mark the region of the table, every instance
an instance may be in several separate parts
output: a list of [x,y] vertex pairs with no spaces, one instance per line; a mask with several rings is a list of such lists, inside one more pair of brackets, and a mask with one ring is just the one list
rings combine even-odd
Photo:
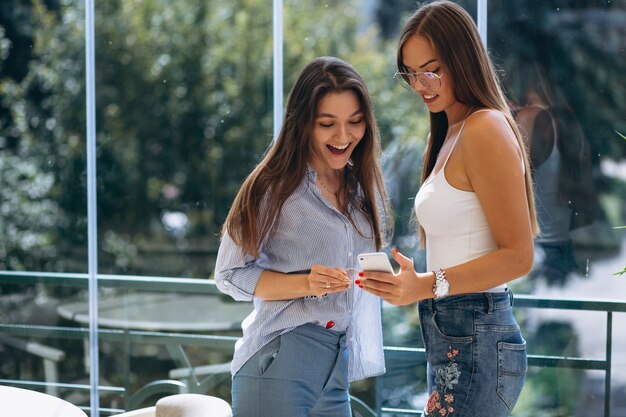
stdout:
[[87,417],[87,414],[78,407],[62,399],[46,394],[31,390],[7,386],[0,386],[0,415],[10,417]]
[[[101,297],[98,301],[98,326],[124,330],[125,335],[137,331],[143,331],[214,334],[236,331],[241,332],[241,323],[253,310],[253,303],[231,301],[227,296],[215,294],[171,293],[142,291]],[[202,390],[211,384],[220,382],[225,377],[230,377],[227,363],[197,367],[193,366],[188,354],[174,336],[152,342],[148,339],[130,347],[130,343],[125,343],[128,355],[135,357],[148,357],[173,360],[177,368],[170,369],[170,378],[183,379],[190,390]],[[80,300],[58,305],[57,312],[61,317],[85,325],[89,324],[89,308],[87,300]],[[88,369],[88,341],[84,340],[85,366]],[[155,344],[164,346],[167,352],[153,350]],[[131,400],[136,401],[144,395],[138,392]],[[130,364],[126,364],[126,370],[130,369]]]
[[[233,330],[241,330],[241,321],[253,311],[253,303],[233,302],[220,295],[152,292],[139,292],[119,295],[112,298],[98,299],[98,322],[99,326],[124,329],[184,332],[211,332]],[[57,312],[62,317],[83,324],[89,324],[89,305],[85,300],[58,305]]]

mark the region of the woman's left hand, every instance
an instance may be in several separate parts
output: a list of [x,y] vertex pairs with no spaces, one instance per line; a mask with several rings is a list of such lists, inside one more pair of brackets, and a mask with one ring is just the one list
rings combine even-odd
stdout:
[[[392,257],[400,266],[400,271],[396,274],[368,271],[364,271],[359,274],[359,279],[354,282],[362,289],[383,299],[393,305],[402,306],[418,301],[427,297],[421,294],[429,294],[424,292],[428,285],[428,279],[426,279],[429,274],[416,274],[412,259],[408,258],[393,248],[392,251]],[[432,295],[432,283],[429,290]]]

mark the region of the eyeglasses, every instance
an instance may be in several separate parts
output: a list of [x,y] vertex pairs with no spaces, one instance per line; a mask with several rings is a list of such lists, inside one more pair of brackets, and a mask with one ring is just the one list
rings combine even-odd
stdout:
[[438,75],[433,72],[406,72],[396,71],[393,77],[395,80],[399,81],[403,88],[414,91],[417,80],[425,91],[425,92],[434,93],[440,89],[441,85],[441,78],[444,74]]

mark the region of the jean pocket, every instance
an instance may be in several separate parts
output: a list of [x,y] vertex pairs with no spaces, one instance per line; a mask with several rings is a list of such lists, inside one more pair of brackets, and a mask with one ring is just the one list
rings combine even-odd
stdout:
[[280,350],[281,344],[281,336],[278,336],[263,347],[259,353],[258,359],[259,373],[262,376],[268,372],[271,367],[274,363],[277,357]]
[[450,309],[437,312],[432,316],[432,323],[438,337],[448,343],[456,343],[465,344],[474,342],[474,318],[472,310],[463,310],[459,309],[455,310]]
[[526,343],[518,343],[498,342],[498,377],[497,394],[505,404],[511,411],[518,399],[524,384],[527,371],[527,362]]

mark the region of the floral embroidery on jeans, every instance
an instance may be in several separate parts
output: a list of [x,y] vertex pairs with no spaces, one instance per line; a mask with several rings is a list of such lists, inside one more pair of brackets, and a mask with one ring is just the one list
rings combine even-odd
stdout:
[[446,392],[454,389],[454,385],[458,384],[461,373],[458,368],[455,357],[459,354],[459,350],[450,347],[447,356],[449,363],[443,367],[436,370],[435,380],[436,386],[429,398],[425,410],[430,415],[438,415],[442,417],[447,416],[455,412],[454,403],[455,398],[453,394]]

